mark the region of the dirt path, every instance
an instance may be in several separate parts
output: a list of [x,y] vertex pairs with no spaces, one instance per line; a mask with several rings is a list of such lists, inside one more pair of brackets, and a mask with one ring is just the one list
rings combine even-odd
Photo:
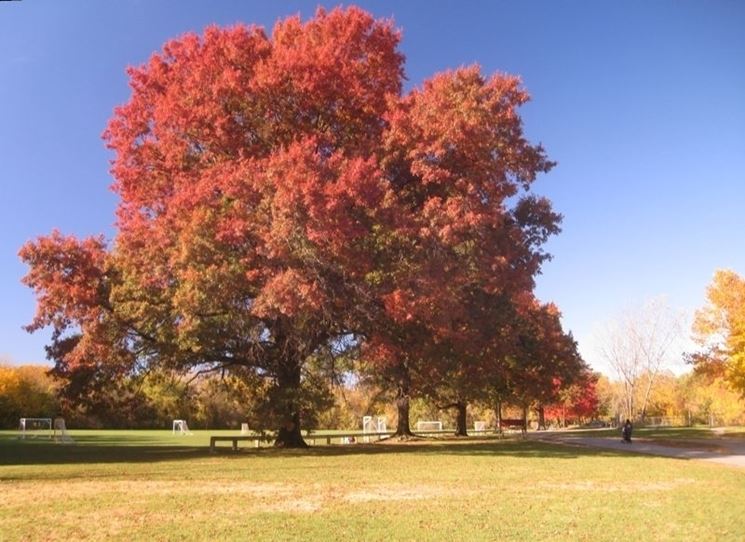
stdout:
[[669,441],[672,445],[668,445],[645,439],[634,439],[631,444],[622,442],[620,438],[608,437],[595,437],[565,433],[550,433],[538,434],[532,433],[529,438],[555,443],[617,450],[621,451],[685,459],[696,459],[736,467],[745,468],[745,441],[733,441],[733,439],[698,439]]

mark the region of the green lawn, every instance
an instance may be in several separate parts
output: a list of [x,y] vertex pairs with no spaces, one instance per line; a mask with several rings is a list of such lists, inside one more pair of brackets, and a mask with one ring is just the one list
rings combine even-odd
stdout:
[[585,449],[511,439],[445,440],[411,444],[381,444],[317,447],[303,451],[248,448],[236,454],[227,450],[213,455],[206,449],[211,431],[176,437],[165,431],[71,431],[78,444],[69,446],[40,440],[18,441],[14,432],[0,432],[0,540],[340,540],[741,540],[745,531],[745,470],[697,462]]

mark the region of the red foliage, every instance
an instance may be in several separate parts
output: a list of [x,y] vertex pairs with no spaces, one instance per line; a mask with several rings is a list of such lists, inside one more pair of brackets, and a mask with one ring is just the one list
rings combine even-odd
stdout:
[[597,375],[585,370],[581,375],[571,386],[559,388],[559,401],[543,407],[546,418],[558,420],[563,422],[570,421],[576,422],[594,418],[598,413],[599,400],[596,387],[598,379]]
[[37,292],[37,311],[33,321],[27,328],[31,332],[50,325],[60,328],[70,326],[73,322],[90,323],[97,319],[96,308],[100,302],[100,288],[103,280],[106,249],[103,237],[89,238],[79,241],[73,237],[66,237],[55,230],[50,236],[39,238],[36,243],[27,243],[20,251],[20,257],[30,265],[30,271],[22,281]]

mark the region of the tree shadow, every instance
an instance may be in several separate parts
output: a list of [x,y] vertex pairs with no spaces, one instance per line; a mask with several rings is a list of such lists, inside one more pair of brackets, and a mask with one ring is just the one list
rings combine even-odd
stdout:
[[[600,457],[619,457],[628,456],[627,453],[613,450],[575,447],[537,441],[518,439],[496,439],[488,441],[468,439],[460,440],[428,440],[411,443],[389,443],[360,444],[340,446],[323,446],[313,447],[303,450],[283,450],[284,455],[328,457],[354,455],[413,454],[425,456],[443,455],[497,457],[522,457],[556,459],[574,459],[585,456]],[[260,452],[263,450],[251,450],[251,452]]]
[[89,446],[59,444],[51,443],[36,443],[32,445],[8,445],[4,442],[0,447],[0,466],[19,465],[42,465],[100,463],[124,463],[190,460],[209,455],[202,447],[176,446],[159,446],[127,445],[127,446],[104,444]]
[[47,440],[20,441],[15,438],[0,438],[0,466],[19,465],[45,465],[99,463],[136,463],[186,461],[202,458],[214,458],[220,460],[243,459],[251,457],[271,458],[304,457],[331,457],[402,454],[414,454],[424,456],[447,455],[455,456],[514,457],[552,459],[574,459],[587,456],[598,457],[617,457],[628,456],[627,452],[589,448],[584,448],[520,439],[435,439],[401,443],[362,443],[346,445],[330,445],[314,446],[304,449],[289,449],[244,447],[235,452],[229,447],[218,447],[216,453],[211,453],[208,446],[181,444],[175,445],[163,444],[163,436],[134,434],[123,439],[120,435],[89,435],[76,438],[76,444],[60,444]]

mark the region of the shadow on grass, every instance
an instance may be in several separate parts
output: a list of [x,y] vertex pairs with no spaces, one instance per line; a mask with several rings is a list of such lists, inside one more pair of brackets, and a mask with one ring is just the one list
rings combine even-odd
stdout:
[[0,466],[15,465],[43,465],[99,463],[120,463],[172,461],[195,459],[209,454],[203,448],[183,446],[150,446],[138,445],[119,446],[105,443],[80,445],[56,444],[52,442],[43,442],[25,443],[21,441],[17,443],[0,442]]
[[600,457],[605,456],[612,457],[629,456],[625,453],[617,451],[574,447],[528,440],[496,440],[489,441],[426,441],[419,443],[355,445],[351,446],[333,446],[313,447],[306,450],[283,450],[284,455],[295,454],[301,456],[341,456],[387,454],[415,454],[425,456],[437,455],[499,457],[545,458],[552,459],[574,459],[585,456]]
[[218,449],[217,453],[210,453],[208,446],[163,444],[162,437],[135,434],[123,441],[122,436],[90,435],[76,439],[76,444],[58,444],[48,440],[24,441],[9,437],[0,437],[0,465],[45,465],[103,463],[134,463],[194,460],[200,458],[212,458],[226,460],[256,457],[268,458],[309,457],[330,457],[399,454],[436,455],[573,459],[585,456],[600,457],[618,457],[628,455],[619,451],[571,447],[541,442],[509,439],[475,440],[428,440],[410,443],[383,443],[336,446],[314,446],[307,449],[241,448],[237,453],[226,447]]

